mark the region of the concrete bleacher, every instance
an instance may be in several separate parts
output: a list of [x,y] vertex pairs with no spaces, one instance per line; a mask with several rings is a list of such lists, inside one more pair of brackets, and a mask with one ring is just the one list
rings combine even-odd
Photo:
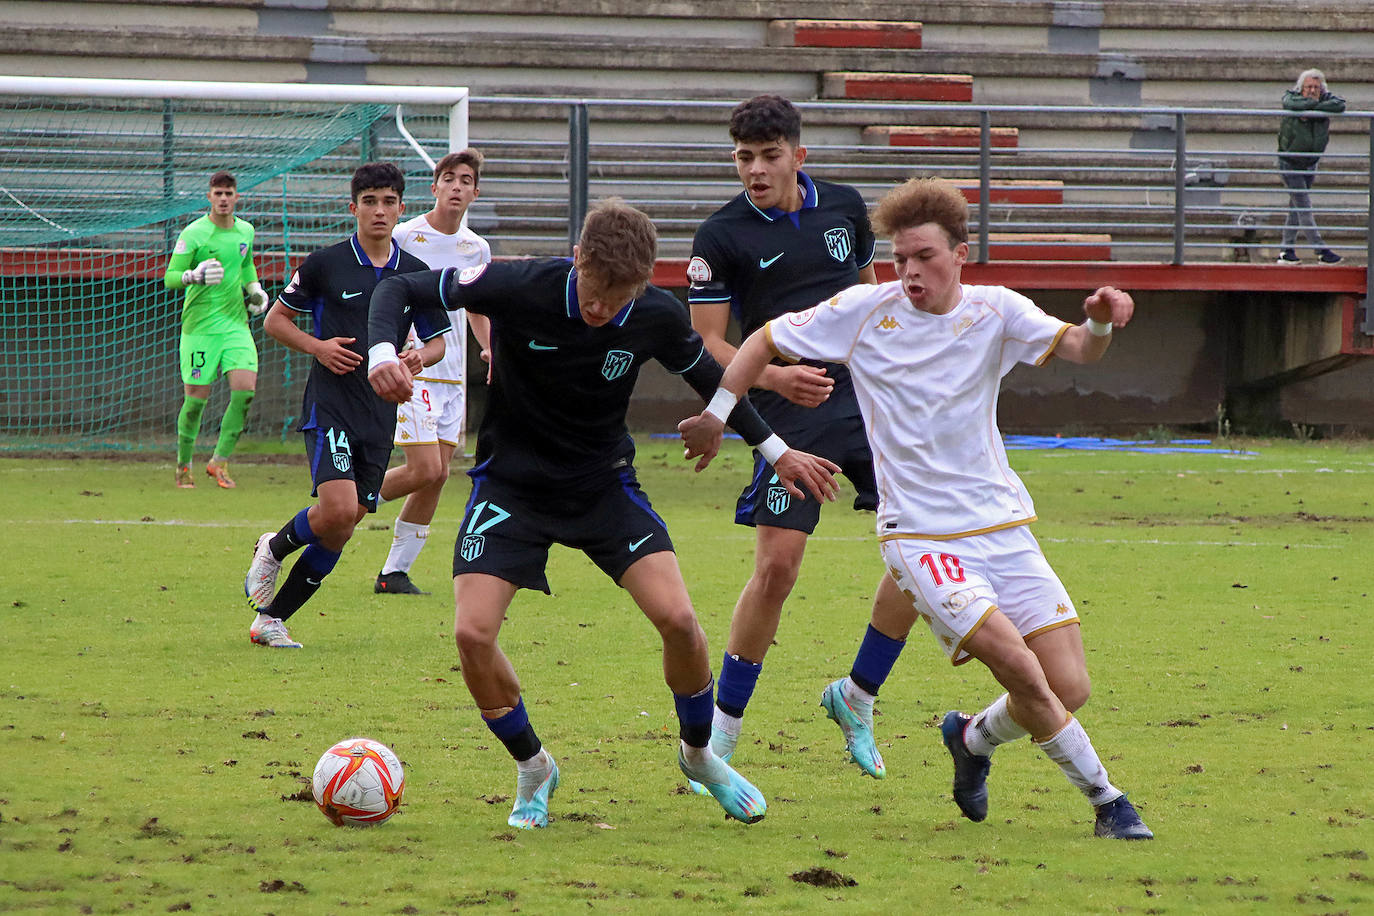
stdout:
[[[807,109],[806,137],[818,175],[857,183],[870,199],[904,176],[932,168],[961,182],[977,176],[978,117],[966,104],[1235,107],[1270,111],[1301,68],[1318,64],[1355,109],[1374,92],[1374,28],[1363,3],[1322,0],[1304,5],[1300,28],[1276,28],[1273,5],[1245,0],[1092,2],[1041,0],[936,0],[911,8],[920,21],[892,21],[893,6],[864,0],[781,0],[771,3],[704,0],[646,5],[619,0],[528,0],[517,5],[471,1],[461,14],[437,13],[429,0],[0,0],[11,37],[0,70],[12,74],[302,81],[467,85],[480,100],[471,106],[471,133],[491,154],[489,198],[521,195],[498,184],[504,176],[556,186],[566,171],[567,105],[502,102],[509,96],[732,100],[769,90],[800,100],[859,100],[863,106]],[[1109,110],[1068,120],[1051,111],[996,112],[990,141],[1005,184],[1061,180],[1059,201],[993,199],[1025,208],[1000,212],[1001,229],[1046,234],[1071,230],[1068,222],[1108,223],[1134,205],[1147,257],[1168,249],[1172,224],[1152,189],[1172,187],[1173,123],[1167,116]],[[664,244],[681,248],[708,201],[719,201],[733,179],[724,152],[725,106],[683,105],[660,109],[600,104],[593,112],[593,185],[619,192],[695,177],[709,184],[678,204],[648,208],[670,228]],[[1237,236],[1235,208],[1254,209],[1269,229],[1282,202],[1276,176],[1263,174],[1259,157],[1271,154],[1278,120],[1257,113],[1254,117],[1192,115],[1188,124],[1190,154],[1233,181],[1196,194],[1196,213],[1215,203],[1218,245]],[[1368,123],[1353,118],[1334,121],[1331,154],[1352,158],[1321,179],[1332,206],[1355,211],[1367,190],[1358,158],[1368,154]],[[489,211],[520,251],[548,251],[548,216],[522,227],[515,213],[550,210],[519,202]],[[1092,168],[1096,150],[1109,151],[1120,168]],[[1359,233],[1337,230],[1334,241],[1354,246]],[[631,184],[598,186],[596,178],[618,176]],[[626,147],[639,143],[653,150],[643,158]]]

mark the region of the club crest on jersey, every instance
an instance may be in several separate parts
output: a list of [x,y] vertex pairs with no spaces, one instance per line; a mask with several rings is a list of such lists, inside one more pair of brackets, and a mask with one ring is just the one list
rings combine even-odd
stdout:
[[247,254],[249,245],[245,242],[239,242],[239,253],[241,257]]
[[471,562],[477,559],[482,555],[485,544],[485,536],[478,534],[470,534],[462,536],[459,548],[459,553],[465,561]]
[[694,283],[702,283],[710,281],[712,277],[712,272],[707,262],[701,256],[696,256],[691,259],[687,268],[687,275],[689,280]]
[[622,350],[615,349],[608,351],[600,373],[608,381],[613,381],[624,375],[633,363],[634,354]]
[[768,490],[766,502],[767,508],[775,515],[779,515],[786,511],[790,505],[791,496],[784,486],[771,486]]
[[349,453],[341,451],[335,451],[331,453],[332,461],[337,470],[341,472],[347,472],[351,466],[351,457]]
[[460,285],[469,285],[481,276],[489,265],[487,263],[465,268],[458,273],[458,281]]
[[786,319],[790,325],[799,327],[803,326],[811,321],[816,316],[817,307],[813,306],[804,310],[787,314]]
[[843,227],[828,229],[824,234],[824,238],[829,254],[836,260],[842,262],[848,259],[852,251],[852,246],[848,230]]

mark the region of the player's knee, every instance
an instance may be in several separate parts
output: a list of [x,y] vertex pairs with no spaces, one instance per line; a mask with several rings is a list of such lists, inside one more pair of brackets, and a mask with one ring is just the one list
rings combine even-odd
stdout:
[[475,626],[462,619],[460,614],[459,619],[455,622],[454,631],[455,643],[461,656],[467,653],[474,653],[489,649],[495,645],[495,637],[484,628]]
[[754,575],[755,585],[766,595],[780,601],[786,599],[797,581],[800,564],[789,555],[775,555],[757,558]]
[[1055,693],[1069,712],[1075,712],[1086,704],[1091,694],[1091,680],[1085,671],[1063,683],[1054,684]]
[[691,604],[685,604],[655,617],[655,626],[665,642],[675,644],[694,641],[700,636],[705,636]]

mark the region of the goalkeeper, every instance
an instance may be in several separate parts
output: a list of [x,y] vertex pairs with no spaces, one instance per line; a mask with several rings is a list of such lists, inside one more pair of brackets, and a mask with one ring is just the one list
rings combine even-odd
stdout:
[[220,425],[220,435],[205,472],[222,488],[235,488],[226,466],[242,431],[255,391],[258,357],[245,310],[255,315],[262,314],[270,302],[257,277],[252,255],[254,230],[250,223],[233,215],[239,198],[235,176],[224,170],[210,176],[208,196],[211,210],[188,225],[179,235],[163,281],[169,289],[186,289],[179,352],[185,398],[177,419],[177,467],[175,481],[178,488],[194,488],[190,463],[204,410],[215,378],[222,372],[229,379],[230,399]]

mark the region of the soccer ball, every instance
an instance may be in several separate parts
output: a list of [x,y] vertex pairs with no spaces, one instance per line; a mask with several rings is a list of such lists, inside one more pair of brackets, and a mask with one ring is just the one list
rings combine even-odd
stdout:
[[371,739],[358,737],[339,742],[327,750],[316,765],[312,779],[313,798],[322,813],[335,825],[368,826],[385,822],[398,810],[404,788],[404,772],[401,762],[387,746]]

